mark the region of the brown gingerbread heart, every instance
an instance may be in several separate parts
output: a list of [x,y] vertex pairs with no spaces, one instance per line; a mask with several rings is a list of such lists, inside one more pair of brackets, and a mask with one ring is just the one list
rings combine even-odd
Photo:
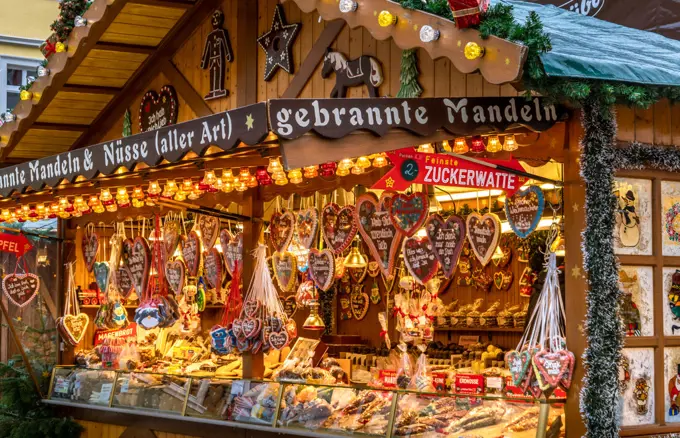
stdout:
[[220,233],[220,241],[225,261],[225,266],[229,275],[233,278],[237,268],[240,270],[243,266],[243,234],[239,232],[233,236],[227,229],[223,229]]
[[296,214],[296,232],[298,241],[304,248],[309,249],[314,242],[318,229],[318,213],[316,208],[309,208],[307,209],[298,211]]
[[351,204],[341,208],[336,203],[329,203],[323,209],[321,215],[321,224],[324,241],[336,254],[340,254],[346,250],[351,244],[358,231],[355,219],[355,207]]
[[430,215],[425,224],[425,230],[433,245],[433,250],[440,264],[442,270],[446,278],[451,278],[455,273],[465,240],[466,234],[466,229],[465,222],[460,216],[452,215],[445,220],[437,213]]
[[466,221],[467,235],[472,250],[476,257],[483,266],[486,266],[491,259],[498,244],[501,233],[501,226],[500,221],[496,215],[492,213],[488,213],[483,216],[473,212],[469,214]]
[[335,260],[332,250],[326,249],[320,251],[315,248],[312,248],[309,253],[309,265],[308,269],[310,276],[318,288],[326,292],[334,282],[335,270],[334,264]]
[[419,283],[424,285],[426,283],[436,275],[439,268],[439,263],[434,252],[432,243],[428,237],[413,236],[404,239],[402,247],[402,253],[405,266],[413,278]]
[[127,265],[127,269],[136,293],[141,297],[145,294],[149,281],[149,274],[151,263],[151,253],[147,242],[145,238],[141,236],[137,236],[134,240],[128,260]]
[[295,219],[293,213],[290,211],[286,211],[282,212],[277,212],[272,215],[270,222],[269,235],[271,243],[275,251],[280,252],[286,251],[292,240],[294,229]]
[[182,255],[186,266],[189,277],[197,277],[201,259],[201,242],[196,232],[190,231],[187,236],[182,236],[181,241]]
[[199,215],[197,221],[197,225],[200,232],[201,242],[205,251],[207,251],[214,246],[219,236],[219,231],[220,223],[219,219],[213,216]]
[[166,267],[165,271],[166,275],[166,279],[171,290],[174,294],[178,295],[182,293],[182,290],[185,284],[186,268],[183,261],[179,260],[175,260],[166,263]]
[[368,192],[358,197],[355,218],[357,222],[359,231],[367,245],[372,256],[378,263],[383,274],[388,277],[392,275],[396,257],[403,234],[395,227],[390,218],[389,208],[393,194],[389,192],[384,192],[379,200],[373,192]]
[[98,254],[99,248],[99,237],[96,232],[92,232],[83,236],[82,247],[83,257],[86,267],[87,271],[91,273],[93,270],[95,261]]
[[204,277],[209,288],[213,289],[217,289],[221,287],[223,279],[223,272],[224,272],[222,256],[216,248],[212,247],[205,253],[204,270]]
[[287,251],[282,253],[276,252],[272,255],[272,261],[275,277],[282,291],[289,292],[294,288],[296,280],[297,260],[295,256]]

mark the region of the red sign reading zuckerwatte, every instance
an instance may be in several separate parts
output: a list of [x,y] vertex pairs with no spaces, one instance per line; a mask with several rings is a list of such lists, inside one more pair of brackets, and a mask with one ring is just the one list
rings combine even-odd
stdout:
[[33,247],[29,240],[23,234],[13,235],[14,234],[0,233],[0,252],[14,253],[18,257],[23,256],[26,252],[30,251]]
[[[446,186],[465,187],[481,189],[495,189],[504,190],[508,196],[513,195],[528,179],[503,170],[499,170],[449,155],[420,153],[411,148],[406,148],[387,153],[394,167],[372,186],[373,189],[388,189],[400,191],[407,189],[413,183]],[[520,171],[525,171],[517,160],[487,160],[482,161]]]

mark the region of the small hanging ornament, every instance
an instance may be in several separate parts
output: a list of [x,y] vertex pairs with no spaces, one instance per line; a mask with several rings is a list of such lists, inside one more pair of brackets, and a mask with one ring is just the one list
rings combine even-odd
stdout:
[[452,12],[456,26],[460,29],[466,29],[480,24],[480,14],[488,8],[488,0],[448,0],[449,6]]
[[73,267],[73,263],[68,263],[67,268],[68,283],[65,301],[64,316],[57,318],[56,325],[57,329],[61,335],[66,344],[73,346],[77,345],[83,338],[89,324],[89,318],[87,314],[80,312],[79,304],[75,289],[75,276]]

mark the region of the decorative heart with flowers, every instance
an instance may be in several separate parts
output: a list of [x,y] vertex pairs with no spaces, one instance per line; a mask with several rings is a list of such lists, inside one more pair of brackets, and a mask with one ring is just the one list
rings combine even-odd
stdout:
[[357,225],[355,219],[356,208],[351,204],[341,208],[336,203],[330,203],[325,206],[321,213],[321,224],[324,241],[336,254],[340,254],[346,250],[351,244],[358,231]]
[[296,214],[296,232],[298,239],[298,241],[304,248],[309,249],[314,242],[318,229],[318,213],[316,208],[310,208],[298,211]]
[[409,195],[398,193],[393,196],[389,207],[390,218],[395,227],[408,237],[412,236],[424,223],[429,213],[429,199],[426,193],[419,192],[415,192]]
[[286,251],[292,240],[294,231],[295,217],[291,211],[285,211],[283,212],[277,212],[272,215],[270,222],[269,233],[270,241],[275,251],[280,252]]

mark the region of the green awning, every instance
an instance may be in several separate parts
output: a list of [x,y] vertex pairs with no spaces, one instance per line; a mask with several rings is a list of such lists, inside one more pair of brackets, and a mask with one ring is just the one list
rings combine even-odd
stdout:
[[551,38],[552,50],[541,57],[546,72],[549,76],[613,81],[652,85],[680,86],[680,41],[673,40],[651,32],[637,30],[576,13],[553,6],[512,0],[498,0],[513,7],[513,13],[517,21],[524,22],[529,13],[533,11],[538,14],[546,32]]

